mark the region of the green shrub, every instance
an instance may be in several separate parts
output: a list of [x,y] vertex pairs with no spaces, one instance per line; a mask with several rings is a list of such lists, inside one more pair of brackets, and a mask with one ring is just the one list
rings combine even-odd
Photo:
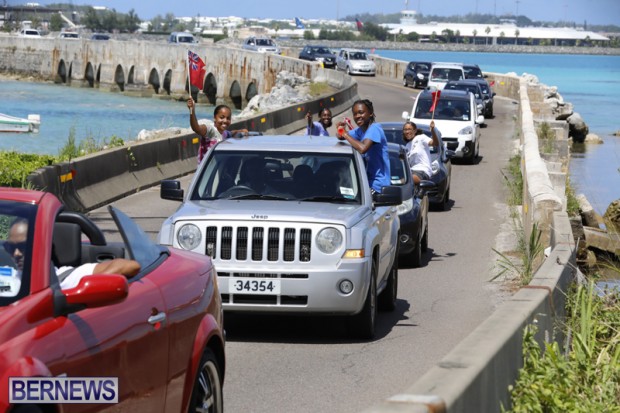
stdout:
[[54,164],[57,160],[53,156],[32,154],[25,154],[12,151],[8,152],[4,151],[0,151],[0,186],[9,187],[27,187],[26,177],[32,172],[42,167]]

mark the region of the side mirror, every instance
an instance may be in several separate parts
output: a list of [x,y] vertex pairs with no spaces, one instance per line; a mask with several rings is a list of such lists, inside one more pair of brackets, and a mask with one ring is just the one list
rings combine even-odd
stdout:
[[180,181],[174,180],[162,180],[160,188],[160,197],[163,199],[175,201],[183,201],[184,193],[183,189],[181,187]]
[[452,150],[446,149],[445,151],[445,155],[447,159],[448,160],[456,156],[456,152]]
[[495,97],[496,95],[495,91],[494,93],[493,91],[492,96]]
[[403,111],[401,116],[405,121],[409,120],[409,113],[407,111]]
[[402,197],[401,188],[397,186],[383,186],[381,193],[374,193],[373,198],[374,206],[378,207],[383,206],[393,206],[398,205],[402,203]]
[[62,291],[66,298],[66,302],[69,307],[78,308],[95,308],[115,304],[124,300],[128,294],[128,282],[125,276],[118,274],[107,274],[103,275],[92,275],[86,276],[81,279],[76,287],[68,289]]
[[415,196],[418,198],[422,198],[429,192],[437,187],[437,185],[433,182],[429,180],[421,180],[419,184],[417,188],[416,187]]

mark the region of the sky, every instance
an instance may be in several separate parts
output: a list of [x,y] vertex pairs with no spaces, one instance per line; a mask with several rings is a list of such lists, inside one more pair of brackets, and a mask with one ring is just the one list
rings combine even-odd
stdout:
[[[56,0],[50,1],[38,0],[38,4],[45,5],[52,3],[70,3],[82,5],[104,6],[126,14],[132,8],[141,19],[147,20],[156,16],[171,13],[177,17],[204,16],[218,17],[235,16],[247,18],[301,19],[334,19],[356,14],[369,13],[382,13],[386,14],[397,13],[404,9],[415,10],[427,15],[453,16],[474,13],[502,15],[506,14],[523,15],[535,21],[570,21],[579,24],[611,24],[620,25],[620,0],[408,0],[330,0],[312,0],[308,1],[290,0],[234,0],[230,2],[209,0],[189,1],[141,0]],[[37,0],[9,1],[8,5],[23,4]]]

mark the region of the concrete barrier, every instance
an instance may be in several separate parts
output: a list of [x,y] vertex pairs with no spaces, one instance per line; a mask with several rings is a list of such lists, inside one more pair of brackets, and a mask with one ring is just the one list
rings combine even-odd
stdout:
[[[576,251],[570,222],[565,211],[565,195],[556,193],[557,189],[552,185],[546,165],[540,155],[539,146],[528,94],[528,87],[523,79],[511,75],[489,74],[489,80],[495,81],[494,90],[500,95],[515,99],[520,105],[522,172],[524,184],[523,223],[527,238],[535,225],[542,231],[541,242],[552,247],[550,254],[538,267],[529,285],[523,287],[501,306],[445,357],[406,390],[363,412],[368,413],[394,413],[398,412],[425,413],[449,412],[454,413],[487,412],[498,412],[511,406],[509,388],[517,380],[519,369],[523,366],[522,345],[524,327],[534,323],[538,328],[536,338],[539,343],[563,340],[562,332],[556,328],[562,325],[565,317],[565,297],[570,283],[576,279],[578,271],[575,266]],[[567,141],[567,129],[560,125],[556,125],[559,142]],[[399,67],[388,61],[385,71],[398,76]],[[551,159],[550,163],[557,164],[557,159]],[[563,179],[555,177],[561,183]]]

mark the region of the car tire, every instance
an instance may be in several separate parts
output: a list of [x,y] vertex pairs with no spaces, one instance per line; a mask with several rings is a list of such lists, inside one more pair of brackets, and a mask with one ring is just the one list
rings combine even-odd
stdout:
[[441,210],[443,211],[447,211],[449,207],[450,195],[450,188],[448,187],[445,193],[442,201],[440,205]]
[[200,411],[212,413],[223,413],[223,397],[221,368],[212,350],[208,348],[206,348],[201,359],[198,371],[196,376],[190,401],[190,412]]
[[424,231],[424,234],[421,241],[421,249],[420,247],[421,253],[425,253],[428,249],[428,236],[429,238],[428,229],[428,222]]
[[399,256],[398,247],[397,245],[394,261],[388,277],[386,288],[382,292],[379,297],[379,309],[386,311],[394,311],[396,307],[397,294],[398,288],[398,258]]
[[346,68],[346,74],[350,76],[351,74],[350,68],[348,65]]
[[374,338],[375,332],[375,327],[377,315],[377,300],[376,281],[378,269],[378,265],[377,260],[373,259],[371,271],[370,282],[368,289],[366,298],[361,312],[354,316],[352,326],[354,330],[354,335],[362,339],[370,339]]
[[409,267],[413,268],[417,268],[420,267],[421,263],[421,240],[417,239],[413,250],[410,254],[406,255],[405,264]]
[[11,411],[11,413],[43,413],[44,411],[41,407],[37,405],[28,404],[24,404],[22,405],[16,405]]
[[404,87],[408,87],[409,86],[407,80],[405,76],[403,79],[403,85]]

